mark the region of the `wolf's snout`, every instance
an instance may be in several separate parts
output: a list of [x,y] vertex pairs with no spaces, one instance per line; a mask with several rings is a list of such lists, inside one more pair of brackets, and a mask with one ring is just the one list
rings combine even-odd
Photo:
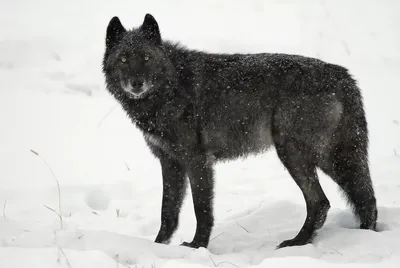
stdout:
[[142,80],[135,80],[131,82],[131,85],[134,91],[138,92],[139,90],[140,92],[144,84],[144,81]]
[[129,80],[125,83],[121,81],[121,86],[124,91],[128,94],[128,96],[136,98],[143,97],[148,90],[153,86],[143,79],[138,79],[132,80],[134,79],[130,80]]

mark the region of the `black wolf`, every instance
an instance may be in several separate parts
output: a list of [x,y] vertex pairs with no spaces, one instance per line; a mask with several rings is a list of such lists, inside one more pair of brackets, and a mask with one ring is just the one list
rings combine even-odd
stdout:
[[196,248],[207,247],[214,222],[213,211],[214,163],[263,152],[274,145],[279,158],[304,195],[308,215],[302,228],[294,238],[281,243],[278,247],[302,245],[311,242],[316,230],[322,227],[327,216],[330,204],[321,187],[316,172],[317,167],[327,174],[340,186],[360,223],[360,228],[376,230],[377,208],[368,163],[368,132],[361,93],[355,81],[345,68],[316,59],[295,55],[262,53],[258,54],[213,54],[188,49],[176,43],[162,40],[157,21],[148,13],[140,27],[126,30],[116,16],[112,18],[107,28],[103,66],[107,89],[122,106],[136,126],[141,130],[150,149],[160,162],[163,181],[163,193],[161,215],[161,226],[155,242],[168,244],[178,225],[179,214],[186,189],[186,176],[190,184],[197,224],[193,241],[182,245]]

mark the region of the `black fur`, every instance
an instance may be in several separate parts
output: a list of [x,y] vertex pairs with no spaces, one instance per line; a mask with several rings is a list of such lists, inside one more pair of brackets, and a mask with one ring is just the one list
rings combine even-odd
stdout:
[[126,31],[116,16],[111,20],[107,30],[106,44],[103,65],[107,88],[125,110],[137,127],[141,130],[150,149],[161,162],[163,181],[163,193],[160,231],[155,241],[161,243],[168,243],[178,226],[179,214],[185,192],[187,175],[191,186],[197,223],[196,233],[192,242],[182,244],[191,247],[207,247],[213,226],[213,164],[217,161],[225,161],[265,151],[271,146],[275,146],[278,156],[303,193],[307,208],[307,217],[303,226],[295,238],[282,242],[279,247],[302,245],[311,242],[316,230],[323,226],[330,206],[318,180],[316,169],[320,168],[326,173],[341,187],[360,222],[360,228],[375,230],[377,217],[376,202],[368,165],[368,130],[360,90],[345,68],[315,59],[296,55],[278,54],[214,54],[191,50],[174,43],[162,40],[157,22],[151,15],[147,14],[141,27]]

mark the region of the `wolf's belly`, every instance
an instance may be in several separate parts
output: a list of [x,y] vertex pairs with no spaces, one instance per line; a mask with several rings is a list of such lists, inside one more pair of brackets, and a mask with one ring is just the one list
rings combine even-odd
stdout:
[[218,129],[214,129],[212,128],[204,132],[203,139],[207,152],[211,155],[215,157],[215,160],[220,160],[231,159],[239,157],[243,157],[247,155],[260,153],[270,148],[273,143],[269,124],[263,120],[259,120],[254,125],[245,127],[241,126],[233,125]]

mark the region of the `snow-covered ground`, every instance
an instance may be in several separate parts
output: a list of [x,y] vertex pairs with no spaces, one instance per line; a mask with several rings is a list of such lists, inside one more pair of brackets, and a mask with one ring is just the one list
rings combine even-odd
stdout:
[[[296,265],[311,267],[397,267],[400,260],[400,107],[400,16],[400,2],[395,0],[341,0],[333,1],[319,0],[219,1],[205,0],[191,1],[175,0],[171,1],[41,0],[0,0],[0,188],[0,267],[14,268],[85,267],[292,267]],[[105,30],[111,16],[118,15],[126,28],[140,25],[146,13],[152,13],[158,21],[164,38],[178,40],[189,47],[215,52],[285,52],[312,56],[348,67],[362,88],[370,130],[370,164],[379,207],[379,232],[360,230],[335,185],[329,178],[321,174],[321,182],[332,206],[325,225],[312,245],[274,250],[278,243],[295,235],[304,221],[305,207],[302,194],[278,160],[273,149],[267,154],[218,165],[216,169],[216,194],[215,205],[216,223],[209,248],[195,250],[177,246],[182,240],[191,240],[195,229],[195,220],[190,193],[183,207],[180,227],[170,245],[159,245],[152,242],[158,232],[161,200],[161,172],[158,162],[149,152],[140,133],[135,129],[119,106],[105,90],[101,67]],[[52,171],[60,184],[60,197]],[[62,231],[58,212],[62,218]]]

